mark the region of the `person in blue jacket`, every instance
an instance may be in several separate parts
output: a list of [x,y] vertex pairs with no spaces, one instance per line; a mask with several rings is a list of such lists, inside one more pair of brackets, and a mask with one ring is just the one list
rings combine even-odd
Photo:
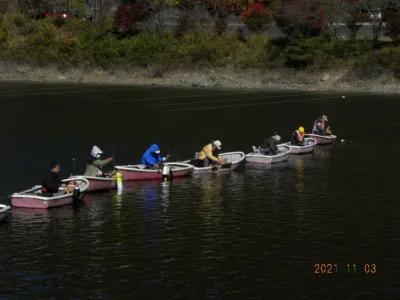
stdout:
[[166,157],[162,157],[160,154],[160,149],[158,145],[157,144],[153,144],[146,150],[142,157],[141,162],[142,165],[149,169],[156,169],[160,168],[160,164],[158,163],[161,163],[167,160],[170,156],[169,153]]

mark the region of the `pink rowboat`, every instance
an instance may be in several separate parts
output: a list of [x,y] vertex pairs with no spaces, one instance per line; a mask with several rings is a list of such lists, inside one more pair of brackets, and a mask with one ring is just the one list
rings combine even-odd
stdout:
[[[60,189],[60,192],[52,194],[52,196],[46,196],[46,194],[43,194],[41,190],[42,185],[37,185],[30,189],[15,193],[11,195],[11,202],[12,206],[16,207],[25,208],[34,208],[45,209],[67,205],[74,203],[74,199],[82,193],[86,192],[89,185],[89,181],[83,178],[82,178],[78,184],[79,195],[76,195],[74,191],[74,193],[66,193],[64,189]],[[61,181],[67,184],[72,181],[71,179],[66,179]]]
[[73,176],[69,177],[69,179],[79,181],[85,179],[89,182],[89,185],[86,191],[87,193],[90,192],[113,189],[117,186],[116,178],[108,177],[85,176],[84,176],[80,176]]
[[317,145],[325,145],[332,144],[336,141],[337,137],[338,136],[332,135],[325,136],[321,135],[311,134],[306,134],[305,137],[311,138],[316,140],[317,141]]
[[[163,180],[162,169],[147,169],[141,168],[141,165],[124,165],[122,166],[115,166],[115,170],[122,173],[122,178],[123,176],[124,181],[141,180]],[[171,162],[169,163],[165,163],[164,166],[169,166],[172,178],[175,178],[189,176],[193,173],[194,169],[192,165],[185,163]]]

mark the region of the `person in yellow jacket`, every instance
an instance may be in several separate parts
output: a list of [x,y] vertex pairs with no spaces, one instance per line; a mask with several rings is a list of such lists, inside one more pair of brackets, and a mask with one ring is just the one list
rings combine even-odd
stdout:
[[218,140],[216,140],[204,146],[200,152],[198,158],[200,162],[199,166],[207,167],[211,164],[213,165],[218,164],[222,164],[223,160],[218,156],[218,151],[222,148],[222,143]]

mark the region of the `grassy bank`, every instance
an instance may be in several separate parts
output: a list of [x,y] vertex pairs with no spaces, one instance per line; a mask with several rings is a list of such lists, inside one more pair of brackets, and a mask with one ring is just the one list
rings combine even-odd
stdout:
[[[261,73],[272,72],[283,74],[291,74],[288,78],[295,84],[299,77],[292,72],[305,74],[331,71],[346,70],[346,74],[341,76],[341,80],[366,80],[384,76],[392,78],[391,84],[400,77],[400,47],[393,46],[380,49],[375,48],[370,40],[336,40],[328,42],[321,37],[306,38],[276,39],[265,36],[253,36],[245,41],[235,34],[227,34],[220,36],[202,32],[194,32],[180,37],[164,32],[145,32],[130,38],[120,39],[112,31],[111,21],[98,25],[78,19],[72,19],[62,22],[49,19],[33,20],[21,14],[7,14],[0,19],[0,59],[4,62],[44,68],[54,67],[59,71],[78,69],[85,73],[95,70],[115,70],[127,72],[134,70],[149,70],[140,74],[153,78],[166,76],[175,70],[188,70],[202,72],[206,70],[225,70],[237,75],[256,70]],[[284,83],[286,75],[274,77]]]

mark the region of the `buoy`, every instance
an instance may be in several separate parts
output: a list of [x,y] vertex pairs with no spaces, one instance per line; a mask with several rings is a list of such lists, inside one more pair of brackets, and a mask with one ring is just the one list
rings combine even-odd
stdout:
[[122,190],[123,187],[122,182],[122,176],[121,172],[116,172],[115,177],[116,175],[117,187],[117,193],[119,193],[120,194]]
[[342,99],[345,99],[347,97],[343,96],[342,95]]
[[344,143],[345,141],[345,139],[341,139],[341,142]]
[[166,182],[167,181],[168,181],[171,171],[171,170],[170,166],[165,164],[163,167],[162,172],[162,181]]

